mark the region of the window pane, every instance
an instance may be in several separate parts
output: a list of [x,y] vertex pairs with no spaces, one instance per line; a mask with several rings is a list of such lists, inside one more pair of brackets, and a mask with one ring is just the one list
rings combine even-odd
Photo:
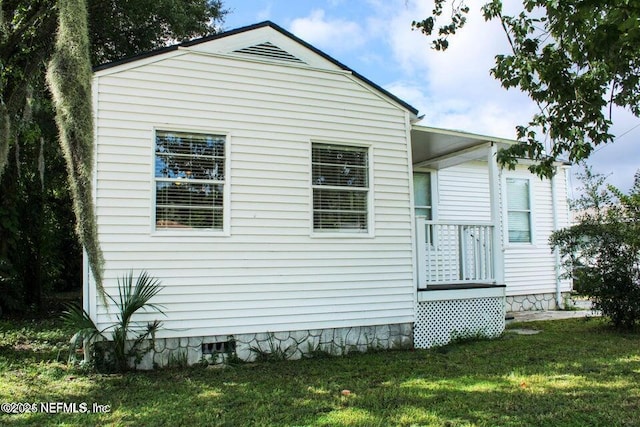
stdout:
[[156,203],[164,205],[182,205],[191,206],[189,205],[215,206],[222,207],[223,201],[223,186],[218,184],[208,184],[192,183],[181,181],[159,182],[156,183]]
[[156,182],[156,228],[222,228],[223,184],[207,184],[189,183],[185,181],[173,181],[169,182]]
[[224,146],[225,140],[224,136],[182,133],[172,133],[158,131],[156,137],[156,156],[155,177],[213,180],[224,180]]
[[358,147],[340,147],[321,144],[314,144],[313,147],[312,159],[313,165],[312,177],[314,185],[342,186],[353,187],[368,187],[368,180],[367,149]]
[[507,184],[508,236],[509,242],[516,243],[529,243],[532,241],[531,232],[531,221],[530,198],[529,180],[525,179],[521,179],[507,178]]
[[320,144],[313,144],[313,149],[312,157],[314,162],[322,163],[347,164],[354,166],[366,167],[368,166],[367,157],[367,148],[363,147],[354,147],[338,145]]
[[508,212],[509,234],[509,241],[518,243],[519,242],[531,242],[530,223],[530,214],[527,212]]
[[314,209],[319,210],[352,211],[367,211],[367,193],[363,191],[323,190],[325,189],[314,189]]
[[156,228],[161,229],[194,229],[192,228],[221,229],[223,226],[223,210],[207,208],[209,209],[182,207],[168,207],[156,206]]
[[156,152],[160,154],[180,154],[192,156],[207,156],[224,157],[225,135],[213,135],[182,132],[178,132],[156,131]]
[[192,179],[209,180],[224,180],[224,158],[215,158],[193,157],[173,155],[165,155],[159,154],[156,156],[155,177]]
[[368,148],[323,144],[312,144],[312,173],[314,225],[314,230],[368,230]]
[[530,210],[529,201],[529,181],[525,179],[513,179],[509,178],[507,181],[507,190],[508,210]]
[[331,230],[349,229],[358,230],[367,230],[367,212],[359,213],[326,211],[316,211],[314,214],[314,229]]
[[156,179],[156,229],[177,228],[194,228],[223,229],[224,182],[225,158],[225,136],[181,132],[156,131],[155,175]]

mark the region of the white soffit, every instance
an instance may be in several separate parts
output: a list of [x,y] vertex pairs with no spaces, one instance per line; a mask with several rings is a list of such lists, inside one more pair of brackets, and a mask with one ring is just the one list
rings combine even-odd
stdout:
[[440,169],[475,160],[485,160],[491,143],[497,143],[503,146],[517,144],[518,141],[501,138],[475,134],[459,131],[413,125],[411,132],[411,138],[412,156],[414,167],[419,166]]

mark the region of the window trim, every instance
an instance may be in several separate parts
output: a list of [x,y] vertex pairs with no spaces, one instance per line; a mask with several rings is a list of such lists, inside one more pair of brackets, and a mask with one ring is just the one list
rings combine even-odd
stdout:
[[[226,237],[230,236],[231,206],[230,207],[231,183],[231,154],[230,146],[231,144],[231,135],[229,131],[198,126],[191,126],[187,127],[170,125],[158,125],[153,127],[151,134],[151,139],[150,150],[151,154],[150,171],[151,177],[150,220],[150,236],[172,236],[195,237],[222,236]],[[224,154],[225,160],[223,188],[223,225],[222,229],[203,229],[197,228],[181,229],[177,228],[159,229],[156,226],[156,179],[155,172],[156,150],[156,138],[157,132],[179,132],[204,134],[224,136],[225,140]]]
[[[504,243],[506,247],[510,247],[535,246],[536,239],[535,214],[534,196],[535,188],[535,183],[531,176],[525,173],[516,173],[514,174],[505,174],[502,180],[503,188],[503,201],[504,235]],[[511,242],[509,238],[509,219],[508,196],[508,179],[524,180],[528,182],[529,213],[530,235],[530,241],[526,242]]]
[[[308,167],[309,181],[309,221],[310,237],[315,238],[371,238],[375,237],[374,222],[375,215],[374,210],[374,178],[373,174],[374,166],[374,150],[371,144],[347,140],[333,141],[314,139],[309,141]],[[368,181],[367,196],[367,231],[354,231],[350,229],[331,230],[323,231],[314,229],[314,205],[313,162],[313,144],[320,144],[350,147],[363,148],[367,149],[367,177]]]

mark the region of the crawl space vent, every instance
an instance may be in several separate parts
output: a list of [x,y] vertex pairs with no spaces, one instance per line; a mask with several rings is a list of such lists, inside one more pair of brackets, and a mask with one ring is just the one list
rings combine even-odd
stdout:
[[269,42],[265,42],[260,44],[236,50],[233,52],[235,53],[257,57],[261,58],[303,64],[304,62],[295,56],[273,44]]

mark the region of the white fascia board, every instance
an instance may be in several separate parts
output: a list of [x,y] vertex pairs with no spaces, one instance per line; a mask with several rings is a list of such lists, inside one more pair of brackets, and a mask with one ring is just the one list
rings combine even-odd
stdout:
[[493,142],[511,145],[518,144],[521,142],[516,140],[473,133],[462,131],[431,127],[414,124],[411,129],[422,132],[426,132],[462,138],[466,138],[479,141],[480,142]]

